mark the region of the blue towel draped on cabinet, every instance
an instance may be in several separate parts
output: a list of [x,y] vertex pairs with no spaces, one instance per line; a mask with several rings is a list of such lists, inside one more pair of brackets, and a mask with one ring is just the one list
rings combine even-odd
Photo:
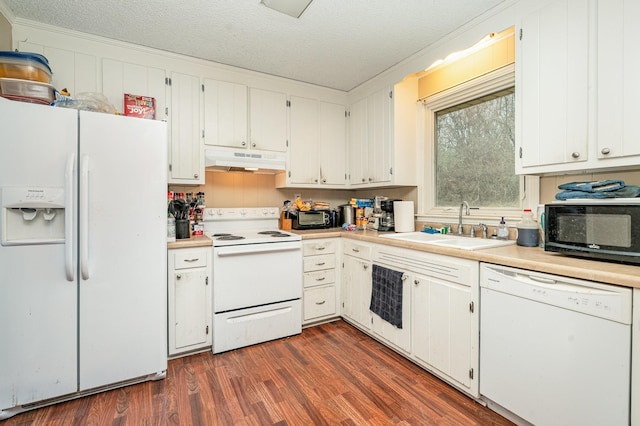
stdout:
[[370,310],[386,321],[398,328],[402,329],[402,309],[403,281],[402,279],[403,273],[374,264],[372,270],[372,293],[370,305]]

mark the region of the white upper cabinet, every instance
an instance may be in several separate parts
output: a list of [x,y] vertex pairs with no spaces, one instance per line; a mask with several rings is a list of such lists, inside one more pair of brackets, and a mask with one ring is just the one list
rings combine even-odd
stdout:
[[287,101],[286,94],[272,91],[254,88],[249,88],[249,101],[250,105],[249,118],[249,148],[260,150],[285,152],[287,148]]
[[640,97],[640,57],[637,50],[640,45],[640,27],[637,22],[640,17],[640,3],[636,0],[600,0],[597,5],[598,11],[597,41],[598,57],[597,73],[598,77],[597,96],[597,150],[596,154],[599,159],[607,159],[604,165],[638,165],[638,159],[622,158],[640,155],[640,127],[637,122],[640,111],[638,104]]
[[640,95],[640,83],[637,78],[640,71],[640,60],[635,52],[640,41],[640,29],[636,23],[640,15],[640,4],[633,0],[555,0],[544,4],[535,11],[524,16],[521,25],[521,36],[516,46],[517,125],[516,132],[516,174],[575,173],[587,171],[602,171],[633,167],[639,165],[640,147],[637,141],[640,136],[640,129],[634,121],[640,112],[637,100]]
[[[518,99],[516,106],[516,137],[519,142],[516,146],[516,172],[523,174],[565,169],[568,163],[585,163],[588,159],[588,149],[589,43],[589,3],[583,0],[560,0],[546,3],[537,10],[523,17],[516,46],[516,95]],[[580,164],[574,164],[574,167],[584,167]]]
[[416,176],[417,155],[416,146],[417,135],[416,131],[417,103],[417,78],[409,77],[391,87],[386,87],[352,104],[349,109],[349,162],[348,173],[350,185],[358,187],[372,187],[394,185],[398,186],[417,185]]
[[198,77],[180,73],[172,72],[170,82],[171,105],[169,111],[170,144],[169,161],[169,183],[178,184],[204,184],[204,161],[201,134],[199,123],[200,113],[200,82]]
[[287,181],[287,186],[295,185],[325,187],[346,186],[346,119],[344,106],[301,97],[292,96],[290,103],[290,130],[289,163]]
[[161,120],[166,119],[166,71],[163,69],[156,68],[130,63],[108,58],[102,59],[102,92],[121,114],[124,114],[124,94],[130,94],[138,96],[149,96],[155,98],[156,120]]
[[248,130],[247,121],[247,98],[248,90],[246,85],[208,79],[204,79],[203,87],[204,95],[204,141],[205,145],[246,148],[248,140],[247,134]]

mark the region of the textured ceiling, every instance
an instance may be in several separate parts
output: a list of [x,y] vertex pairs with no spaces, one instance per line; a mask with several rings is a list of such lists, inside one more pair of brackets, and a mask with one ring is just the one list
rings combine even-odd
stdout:
[[180,1],[158,0],[133,1],[119,0],[3,0],[17,17],[199,58],[341,90],[350,90],[426,47],[505,0],[314,0],[298,20],[269,9],[256,0],[198,0]]

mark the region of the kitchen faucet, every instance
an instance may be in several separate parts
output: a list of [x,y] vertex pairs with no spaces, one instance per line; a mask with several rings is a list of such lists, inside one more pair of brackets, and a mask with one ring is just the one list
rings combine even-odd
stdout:
[[459,215],[458,227],[457,232],[459,236],[463,235],[462,220],[462,213],[464,207],[465,209],[465,215],[469,215],[470,214],[469,210],[469,206],[467,202],[465,201],[464,201],[460,204]]

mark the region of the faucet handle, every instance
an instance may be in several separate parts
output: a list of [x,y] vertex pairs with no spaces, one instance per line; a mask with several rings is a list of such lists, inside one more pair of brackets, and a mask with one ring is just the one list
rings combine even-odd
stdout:
[[475,226],[473,225],[471,225],[469,233],[469,237],[474,238],[475,236]]
[[482,231],[482,238],[484,239],[488,238],[487,232],[488,234],[488,228],[486,224],[482,223],[480,223],[479,226],[481,227]]

